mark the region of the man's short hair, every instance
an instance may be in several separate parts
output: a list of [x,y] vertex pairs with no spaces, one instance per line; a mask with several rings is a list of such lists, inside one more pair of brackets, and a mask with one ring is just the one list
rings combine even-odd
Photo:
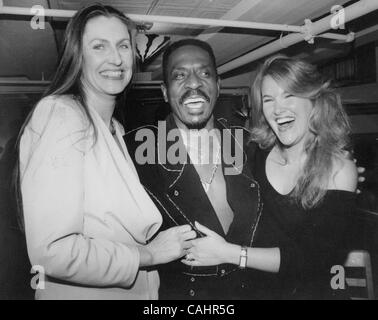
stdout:
[[190,38],[187,39],[184,39],[174,42],[168,46],[164,52],[163,57],[162,65],[163,71],[163,80],[165,84],[167,84],[168,76],[167,71],[169,58],[173,53],[175,51],[181,47],[186,46],[194,46],[198,47],[202,49],[208,53],[214,69],[217,74],[216,61],[216,59],[212,48],[208,43],[201,40]]

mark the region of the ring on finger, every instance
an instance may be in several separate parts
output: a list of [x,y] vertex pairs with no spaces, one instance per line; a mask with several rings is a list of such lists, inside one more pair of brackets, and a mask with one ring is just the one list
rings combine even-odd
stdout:
[[186,255],[186,260],[190,261],[194,261],[195,260],[193,256],[191,256],[193,255],[189,253],[187,254]]

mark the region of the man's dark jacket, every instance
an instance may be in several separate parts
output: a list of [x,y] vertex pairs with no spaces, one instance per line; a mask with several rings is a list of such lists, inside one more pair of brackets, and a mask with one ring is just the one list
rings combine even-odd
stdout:
[[[197,221],[225,238],[228,242],[241,245],[252,246],[255,237],[255,233],[262,210],[259,184],[252,177],[246,155],[243,149],[243,165],[238,169],[238,174],[232,175],[225,174],[225,169],[235,167],[224,162],[222,156],[222,168],[225,180],[227,193],[227,200],[234,214],[234,218],[227,234],[224,234],[221,224],[203,188],[199,176],[188,155],[185,163],[172,164],[159,162],[161,158],[152,164],[139,164],[135,158],[136,149],[144,142],[134,140],[137,129],[125,135],[125,139],[129,152],[134,161],[141,181],[159,209],[163,218],[162,230],[178,225],[191,224],[194,228],[194,222]],[[178,260],[158,267],[161,281],[159,293],[159,299],[252,299],[249,270],[242,270],[237,265],[225,264],[208,267],[188,267]],[[225,119],[217,119],[214,126],[224,135],[231,134],[232,148],[242,148],[243,143],[235,139],[235,128],[229,128]],[[177,127],[171,114],[166,120],[166,132]],[[154,131],[157,160],[157,127],[148,126],[145,128]],[[170,148],[176,141],[166,141],[166,151]],[[198,236],[202,236],[198,230]]]

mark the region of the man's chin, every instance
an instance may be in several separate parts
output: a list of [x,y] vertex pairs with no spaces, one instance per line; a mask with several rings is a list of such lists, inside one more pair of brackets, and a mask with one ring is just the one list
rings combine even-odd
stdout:
[[199,130],[205,128],[208,124],[210,120],[211,116],[210,118],[202,119],[204,118],[198,119],[197,119],[190,121],[190,119],[184,123],[188,129],[195,129]]
[[193,130],[200,130],[205,128],[207,123],[208,122],[200,122],[198,123],[187,123],[185,124],[188,129]]
[[211,118],[212,118],[210,114],[209,118],[204,115],[195,116],[185,115],[185,117],[182,113],[180,116],[176,115],[175,116],[176,120],[174,121],[179,122],[189,129],[195,129],[199,130],[205,128],[208,124]]

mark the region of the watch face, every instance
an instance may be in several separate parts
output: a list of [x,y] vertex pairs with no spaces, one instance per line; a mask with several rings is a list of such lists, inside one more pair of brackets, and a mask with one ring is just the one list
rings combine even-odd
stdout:
[[245,268],[246,266],[246,260],[247,262],[246,257],[241,257],[239,267],[241,268]]
[[243,269],[246,267],[247,259],[247,249],[246,247],[242,247],[240,255],[240,258],[239,267]]

